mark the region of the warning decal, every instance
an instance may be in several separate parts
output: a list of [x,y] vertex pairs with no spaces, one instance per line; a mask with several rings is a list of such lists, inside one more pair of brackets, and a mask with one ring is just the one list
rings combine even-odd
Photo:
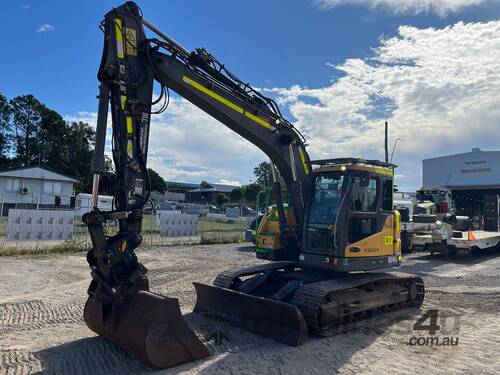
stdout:
[[126,53],[129,55],[133,56],[137,56],[137,37],[136,30],[134,29],[128,28],[124,28],[125,39]]

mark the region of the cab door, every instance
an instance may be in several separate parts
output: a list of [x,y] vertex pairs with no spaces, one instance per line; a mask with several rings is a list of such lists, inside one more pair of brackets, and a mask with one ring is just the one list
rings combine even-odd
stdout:
[[350,174],[348,204],[345,224],[343,229],[344,247],[344,257],[367,257],[389,255],[394,254],[394,238],[393,234],[394,218],[392,211],[392,177],[366,171],[355,171]]

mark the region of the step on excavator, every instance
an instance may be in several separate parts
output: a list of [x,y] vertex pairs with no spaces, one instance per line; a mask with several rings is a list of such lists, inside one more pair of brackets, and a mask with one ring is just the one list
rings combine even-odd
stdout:
[[[399,216],[393,209],[393,189],[394,165],[374,160],[348,159],[310,160],[303,136],[281,113],[275,102],[239,79],[205,49],[187,50],[148,21],[134,2],[127,2],[106,14],[101,26],[104,33],[104,48],[98,73],[99,99],[94,157],[92,161],[93,183],[93,210],[84,216],[93,243],[87,255],[92,277],[84,310],[84,320],[90,329],[157,368],[165,368],[209,356],[208,349],[184,321],[177,300],[150,292],[146,268],[139,262],[135,251],[141,243],[142,210],[149,200],[150,182],[146,167],[151,116],[166,109],[172,90],[259,148],[270,158],[273,172],[273,199],[276,205],[276,214],[263,221],[258,256],[272,261],[258,266],[227,271],[217,276],[212,285],[194,283],[197,294],[195,311],[289,345],[299,346],[309,334],[330,335],[332,331],[355,320],[392,310],[421,305],[424,297],[424,284],[420,277],[373,271],[400,266],[401,262]],[[116,178],[115,206],[110,212],[97,209],[99,177],[104,171],[104,154],[109,105],[111,108],[112,144]],[[109,221],[118,221],[118,232],[110,237],[105,233],[104,224]],[[160,95],[153,100],[153,83],[159,83]],[[288,202],[283,202],[281,183],[287,192]],[[156,35],[148,39],[144,28]]]

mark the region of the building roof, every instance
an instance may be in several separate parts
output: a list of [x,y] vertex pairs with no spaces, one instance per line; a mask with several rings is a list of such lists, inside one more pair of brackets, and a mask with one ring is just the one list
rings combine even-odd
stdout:
[[220,184],[210,183],[206,182],[202,182],[199,186],[198,188],[189,191],[190,193],[194,192],[198,192],[202,193],[207,192],[212,192],[229,193],[233,190],[239,186]]
[[194,189],[200,186],[199,184],[193,183],[189,183],[170,181],[166,181],[166,186],[169,188],[179,188]]
[[500,151],[491,151],[483,150],[479,148],[472,148],[472,150],[468,152],[463,153],[446,155],[442,156],[435,157],[423,159],[423,161],[433,160],[438,159],[443,159],[465,155],[469,155],[482,154],[482,155],[487,154],[499,154],[500,152]]
[[60,181],[71,182],[75,183],[75,182],[79,181],[73,178],[59,173],[51,170],[45,167],[37,166],[31,166],[29,167],[25,167],[6,170],[0,171],[0,177],[30,178],[31,179],[40,179]]

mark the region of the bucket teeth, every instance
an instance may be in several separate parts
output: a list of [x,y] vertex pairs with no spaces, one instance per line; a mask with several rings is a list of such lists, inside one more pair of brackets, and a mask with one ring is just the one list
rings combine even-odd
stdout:
[[296,306],[286,303],[270,299],[250,295],[229,289],[205,284],[193,283],[196,289],[197,301],[194,310],[197,313],[205,314],[226,321],[230,324],[241,328],[261,336],[267,337],[291,346],[297,346],[303,343],[307,336],[307,326],[303,316]]
[[126,305],[112,307],[107,307],[103,310],[102,305],[93,301],[91,297],[87,300],[84,310],[84,319],[87,325],[91,330],[125,350],[135,355],[156,368],[169,368],[187,362],[203,358],[209,355],[209,351],[196,335],[185,323],[177,299],[162,296],[144,291],[138,291]]

